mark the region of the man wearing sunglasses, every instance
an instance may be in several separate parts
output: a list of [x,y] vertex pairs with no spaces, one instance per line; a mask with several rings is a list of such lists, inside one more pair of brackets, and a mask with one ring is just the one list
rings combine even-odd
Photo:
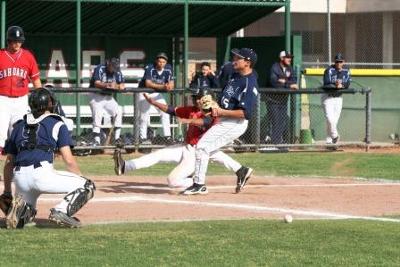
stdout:
[[340,137],[338,132],[337,127],[341,112],[342,108],[343,100],[340,90],[349,88],[351,82],[351,78],[350,69],[344,68],[345,60],[344,56],[339,52],[335,57],[335,63],[327,68],[324,73],[323,83],[324,83],[323,87],[326,91],[326,93],[322,95],[321,100],[327,122],[327,138],[326,140],[327,144],[337,144]]

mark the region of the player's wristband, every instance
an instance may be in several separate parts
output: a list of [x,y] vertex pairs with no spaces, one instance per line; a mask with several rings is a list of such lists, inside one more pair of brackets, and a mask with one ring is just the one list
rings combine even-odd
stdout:
[[3,196],[7,197],[12,198],[12,193],[11,192],[3,191]]
[[175,107],[174,107],[170,105],[169,107],[168,105],[168,108],[166,112],[166,113],[171,115],[174,116],[176,115],[175,111]]
[[203,120],[203,125],[204,127],[208,127],[212,125],[213,119],[212,117],[206,116],[208,117],[204,117]]

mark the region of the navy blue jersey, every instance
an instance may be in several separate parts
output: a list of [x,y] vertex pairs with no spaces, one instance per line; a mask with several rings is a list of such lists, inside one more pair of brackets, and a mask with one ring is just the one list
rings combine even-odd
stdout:
[[342,84],[344,88],[348,88],[350,85],[351,81],[351,77],[350,70],[344,68],[340,71],[335,68],[335,65],[332,65],[326,69],[324,73],[324,77],[323,81],[324,83],[324,87],[335,87],[336,85],[336,81],[338,80],[342,80]]
[[155,64],[150,64],[145,67],[145,70],[144,75],[139,83],[139,87],[144,88],[145,86],[145,82],[146,80],[150,80],[154,83],[159,84],[164,84],[169,82],[173,80],[173,74],[172,67],[170,64],[166,64],[163,70],[159,71],[156,68]]
[[223,89],[227,84],[228,82],[231,78],[234,72],[234,68],[233,67],[232,62],[229,61],[225,63],[222,65],[218,74],[218,77],[219,83]]
[[[290,88],[291,85],[297,83],[297,79],[295,73],[293,69],[290,65],[285,67],[285,69],[282,68],[281,64],[277,62],[272,65],[270,73],[270,80],[272,87],[277,88]],[[286,83],[279,83],[278,80],[280,79],[284,79]]]
[[252,72],[250,75],[243,76],[238,73],[233,74],[230,81],[226,85],[221,93],[219,102],[220,106],[224,109],[231,110],[236,110],[240,109],[244,110],[245,118],[249,120],[252,115],[253,109],[256,105],[258,92],[258,87],[257,76],[255,72]]
[[43,161],[53,162],[54,156],[54,150],[67,146],[72,146],[72,141],[66,125],[64,123],[61,118],[53,115],[43,115],[38,119],[43,118],[38,124],[36,130],[36,146],[47,147],[54,149],[51,151],[47,151],[38,148],[30,149],[26,149],[30,145],[29,138],[29,134],[30,128],[25,120],[21,120],[16,123],[12,132],[9,138],[6,142],[5,151],[8,154],[14,155],[15,159],[14,166],[28,166],[37,164]]
[[95,87],[95,81],[100,81],[104,83],[111,83],[115,82],[116,84],[120,84],[125,82],[124,79],[122,72],[119,70],[112,73],[107,72],[107,68],[105,64],[100,64],[102,65],[99,65],[95,68],[90,81],[90,87]]

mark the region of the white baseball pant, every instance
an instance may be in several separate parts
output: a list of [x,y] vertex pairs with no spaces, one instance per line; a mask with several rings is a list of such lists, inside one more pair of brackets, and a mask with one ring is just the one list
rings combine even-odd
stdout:
[[[125,171],[130,171],[138,169],[150,167],[160,162],[170,162],[179,163],[171,172],[167,178],[169,187],[187,188],[193,184],[193,179],[188,177],[194,174],[195,166],[195,147],[188,145],[174,145],[154,152],[133,160],[125,161]],[[238,171],[241,167],[241,164],[236,161],[226,154],[221,151],[217,151],[210,156],[210,159],[215,162],[222,164],[228,169],[234,172]]]
[[246,130],[248,125],[248,121],[244,119],[226,118],[221,118],[219,122],[210,128],[202,137],[197,144],[195,153],[196,159],[194,179],[194,182],[198,184],[205,184],[206,176],[208,165],[209,159],[222,147],[232,142],[236,139],[240,137]]
[[114,127],[119,129],[115,130],[114,135],[115,133],[115,139],[118,139],[120,136],[120,128],[122,127],[122,107],[118,105],[118,104],[112,95],[91,94],[91,99],[89,103],[92,112],[93,126],[93,132],[99,134],[100,132],[102,120],[104,113],[108,114],[113,118],[114,122]]
[[[72,173],[64,171],[58,171],[54,169],[52,164],[45,161],[40,163],[42,167],[34,168],[34,166],[20,167],[14,170],[13,180],[15,184],[16,194],[21,195],[26,202],[36,208],[37,199],[42,193],[55,194],[63,193],[67,194],[81,188],[83,188],[87,180],[82,177]],[[55,209],[64,213],[67,213],[68,202],[63,199],[55,206]]]
[[0,95],[0,147],[4,147],[4,146],[9,134],[11,133],[13,124],[17,121],[23,118],[24,115],[28,113],[30,109],[28,105],[28,96],[16,97],[14,98]]
[[[151,106],[146,100],[143,95],[144,94],[139,94],[138,103],[138,107],[140,114],[139,126],[140,130],[140,138],[143,139],[147,139],[147,130],[150,123],[150,110]],[[170,119],[170,115],[160,110],[156,109],[159,114],[160,114],[162,126],[163,128],[163,135],[166,137],[171,136]],[[158,102],[163,104],[167,104],[165,100],[162,95],[163,94],[157,93],[153,93],[148,95],[154,99]]]
[[337,97],[330,96],[327,94],[323,94],[321,97],[323,107],[327,123],[327,133],[328,137],[327,140],[335,138],[339,136],[338,129],[337,131],[337,126],[339,121],[342,109],[343,102],[343,98],[341,96]]

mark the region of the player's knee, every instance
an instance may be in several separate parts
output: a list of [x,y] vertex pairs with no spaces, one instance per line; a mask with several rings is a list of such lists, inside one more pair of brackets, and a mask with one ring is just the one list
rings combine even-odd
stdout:
[[83,187],[84,188],[79,188],[74,191],[67,194],[64,198],[68,203],[67,209],[67,213],[68,217],[73,215],[83,207],[89,200],[93,198],[96,189],[95,185],[91,180],[87,179],[86,180],[86,181]]
[[199,159],[203,157],[204,156],[209,156],[209,153],[205,147],[199,146],[201,147],[197,147],[195,152],[196,158],[197,159]]

